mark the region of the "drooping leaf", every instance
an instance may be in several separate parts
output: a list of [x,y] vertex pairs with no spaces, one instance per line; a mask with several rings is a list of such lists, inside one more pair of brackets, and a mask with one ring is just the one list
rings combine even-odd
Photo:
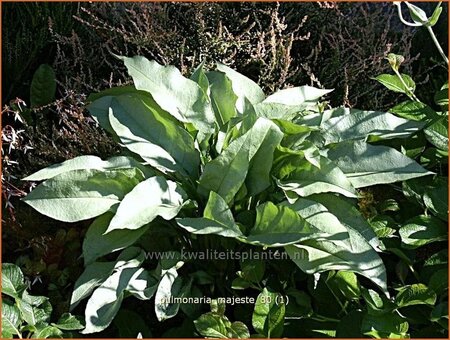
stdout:
[[137,185],[124,197],[119,206],[106,231],[108,233],[120,229],[126,229],[135,230],[151,222],[158,216],[160,216],[167,220],[174,218],[181,209],[186,198],[186,194],[181,187],[174,182],[159,176],[155,176],[147,179]]
[[85,265],[88,265],[92,263],[100,257],[128,247],[134,243],[148,230],[149,226],[147,225],[135,230],[123,229],[117,229],[105,234],[106,231],[114,215],[111,213],[106,213],[96,218],[87,231],[83,243],[83,256]]
[[267,202],[258,206],[256,210],[257,214],[256,221],[254,226],[247,237],[246,242],[259,245],[268,246],[281,246],[294,243],[307,238],[311,238],[313,233],[316,231],[311,225],[292,209],[284,205],[276,205],[271,202]]
[[179,226],[194,234],[215,234],[227,237],[237,237],[242,236],[242,233],[235,222],[232,214],[227,204],[221,196],[212,191],[211,190],[207,204],[205,208],[203,218],[180,218],[176,220]]
[[67,222],[74,222],[95,217],[104,213],[115,205],[135,186],[142,180],[144,176],[141,171],[135,168],[127,169],[106,170],[102,171],[98,170],[75,170],[63,173],[49,179],[42,183],[38,186],[22,200],[41,213],[55,219]]
[[127,95],[122,95],[112,99],[109,114],[109,121],[111,126],[125,147],[141,156],[146,162],[164,172],[167,171],[174,172],[178,171],[185,172],[194,178],[198,175],[199,157],[198,151],[195,149],[193,139],[187,131],[165,112],[155,105],[152,99],[144,96],[138,95],[131,96]]
[[262,292],[259,294],[255,304],[255,308],[252,317],[252,323],[253,327],[259,334],[269,338],[278,338],[282,336],[284,326],[285,304],[277,293],[271,292],[264,288]]
[[395,302],[399,308],[415,305],[419,305],[424,304],[433,306],[436,301],[436,293],[431,290],[423,284],[414,284],[401,287],[397,294],[395,298]]
[[341,142],[331,146],[327,152],[327,156],[342,170],[355,188],[365,187],[380,184],[385,184],[433,174],[432,172],[428,171],[416,162],[394,149],[383,145],[371,145],[361,140],[357,141],[351,141]]
[[141,164],[131,157],[123,156],[118,156],[112,157],[105,161],[96,156],[88,155],[84,155],[56,164],[52,165],[24,178],[23,180],[32,181],[39,181],[52,178],[60,174],[74,170],[83,170],[87,169],[102,170],[110,170],[126,168],[137,168],[143,172],[148,177],[155,173],[152,169]]
[[410,121],[397,117],[390,113],[373,111],[363,111],[354,109],[350,111],[350,114],[332,118],[322,123],[321,128],[325,144],[337,143],[349,140],[366,139],[368,135],[378,136],[384,139],[401,138],[406,138],[416,132],[424,126],[423,122]]
[[399,230],[400,237],[405,246],[409,248],[416,248],[420,246],[434,242],[443,241],[447,240],[448,234],[447,226],[440,220],[432,216],[420,215],[422,216],[417,216],[407,221]]
[[123,300],[126,287],[139,268],[125,268],[115,272],[102,283],[99,287],[95,289],[87,303],[85,311],[85,316],[86,328],[80,333],[85,334],[90,334],[102,331],[110,325],[118,311]]
[[174,298],[182,297],[182,284],[183,286],[182,278],[178,276],[177,269],[175,266],[171,268],[162,271],[161,279],[157,288],[155,296],[155,313],[158,321],[163,321],[173,317],[177,314],[179,309],[180,303],[172,301],[173,297]]
[[187,78],[183,77],[179,70],[172,66],[164,66],[160,65],[155,61],[150,61],[143,57],[139,56],[132,57],[134,58],[121,57],[129,73],[133,79],[136,89],[145,91],[151,94],[153,98],[163,110],[168,112],[181,122],[193,124],[197,130],[204,132],[212,132],[214,128],[214,114],[208,96],[196,82]]
[[26,287],[23,274],[20,268],[14,264],[8,263],[2,263],[2,274],[1,272],[2,279],[1,292],[14,298],[20,298],[22,293]]
[[80,301],[89,296],[94,289],[104,282],[109,275],[113,272],[115,266],[115,262],[94,262],[94,263],[87,265],[83,273],[77,280],[73,289],[71,300],[71,304],[70,309],[72,310],[78,305]]

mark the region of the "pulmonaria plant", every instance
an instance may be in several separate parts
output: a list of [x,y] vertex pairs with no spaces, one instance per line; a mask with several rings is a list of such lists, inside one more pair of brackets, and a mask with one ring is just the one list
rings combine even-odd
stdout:
[[[83,243],[84,272],[76,282],[71,301],[73,308],[88,297],[85,310],[86,334],[102,331],[110,325],[125,298],[148,300],[155,296],[155,316],[161,321],[174,317],[181,309],[189,318],[187,308],[167,298],[189,296],[207,291],[201,277],[183,270],[196,267],[195,261],[179,257],[183,250],[205,250],[209,247],[224,247],[237,250],[278,248],[287,253],[294,263],[307,274],[336,270],[356,273],[373,282],[373,288],[389,296],[385,267],[379,255],[382,250],[376,234],[357,209],[358,188],[395,182],[433,174],[396,149],[379,144],[382,140],[408,138],[424,127],[424,122],[406,120],[385,112],[338,108],[324,109],[320,99],[331,91],[305,86],[283,89],[267,97],[255,82],[222,64],[207,72],[201,63],[189,79],[176,69],[138,56],[132,58],[121,57],[135,85],[113,88],[91,96],[88,109],[97,122],[125,148],[125,154],[104,160],[94,156],[81,156],[41,170],[24,179],[31,181],[43,181],[23,200],[42,214],[67,222],[93,219]],[[177,239],[156,263],[146,256],[148,235],[154,231]],[[249,335],[248,330],[235,331],[230,322],[211,312],[207,315],[221,319],[233,331],[222,336]],[[258,314],[256,331],[268,337],[264,323],[267,318]],[[203,315],[196,324],[214,328],[216,324]],[[276,335],[281,337],[284,312],[278,315]],[[263,269],[255,285],[262,289],[267,283]],[[210,330],[198,329],[199,334],[211,334]],[[271,310],[258,305],[258,311]],[[232,284],[246,282],[244,277]]]

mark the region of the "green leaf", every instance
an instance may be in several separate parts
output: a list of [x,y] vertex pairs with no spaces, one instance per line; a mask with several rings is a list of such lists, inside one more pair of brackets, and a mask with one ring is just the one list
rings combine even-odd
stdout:
[[215,234],[227,237],[237,237],[242,236],[242,233],[235,222],[232,214],[227,204],[224,199],[213,191],[211,190],[207,204],[204,211],[203,218],[182,218],[176,219],[178,225],[190,232],[196,234]]
[[368,278],[380,287],[383,291],[387,292],[386,277],[386,271],[383,263],[381,259],[375,251],[359,233],[349,229],[350,240],[346,241],[311,240],[303,241],[299,244],[285,246],[285,249],[292,261],[302,270],[308,274],[318,273],[330,270],[341,270],[352,271]]
[[[268,148],[267,144],[274,145],[274,129],[279,130],[277,126],[269,120],[264,118],[258,118],[249,130],[229,144],[229,146],[217,157],[206,164],[199,183],[199,192],[207,196],[211,190],[223,197],[227,203],[230,203],[241,187],[245,180],[249,171],[251,171],[251,176],[261,173],[261,170],[253,169],[253,163],[250,163],[254,157],[259,160],[261,155],[256,156],[258,152],[263,146]],[[262,174],[264,172],[263,182],[267,177],[268,163],[264,162]],[[266,157],[270,158],[270,150],[267,151]],[[255,188],[260,188],[258,184],[254,184]],[[252,178],[249,183],[254,183]]]
[[[402,73],[401,75],[403,82],[402,82],[397,75],[383,74],[373,78],[390,90],[395,92],[402,93],[409,95],[415,91],[416,85],[412,78],[408,75]],[[406,83],[407,88],[403,83]]]
[[266,202],[256,208],[257,215],[255,224],[246,239],[246,242],[253,244],[265,246],[281,246],[295,243],[301,240],[312,237],[312,233],[316,231],[311,227],[309,223],[293,210],[287,206],[283,205],[276,205],[271,202]]
[[102,171],[96,170],[75,170],[63,173],[47,180],[38,186],[22,200],[41,213],[55,219],[67,222],[73,222],[93,218],[106,212],[115,205],[135,186],[143,179],[143,173],[139,170],[134,168],[128,169],[106,170]]
[[231,334],[231,338],[247,339],[250,338],[250,333],[247,327],[244,323],[239,321],[236,321],[231,324],[228,329]]
[[18,308],[13,304],[2,298],[1,306],[2,312],[1,322],[2,338],[11,338],[15,335],[21,335],[20,329],[21,321],[20,312]]
[[139,95],[130,96],[126,95],[122,95],[111,100],[111,105],[109,113],[109,120],[112,127],[119,138],[125,147],[141,156],[148,164],[164,172],[168,171],[173,172],[181,171],[185,172],[194,178],[197,178],[199,163],[200,161],[198,152],[195,148],[193,139],[188,132],[171,117],[157,106],[152,99]]
[[328,192],[334,192],[339,193],[348,197],[355,198],[356,194],[355,190],[350,182],[342,171],[327,158],[320,156],[320,168],[305,159],[298,157],[288,158],[280,170],[288,175],[284,176],[280,176],[277,182],[278,186],[284,190],[294,192],[300,196],[305,197],[314,194]]
[[95,288],[101,285],[111,274],[115,270],[119,270],[125,268],[134,268],[139,266],[143,262],[145,257],[143,251],[136,247],[129,247],[122,251],[115,262],[95,262],[87,266],[82,274],[75,283],[71,299],[70,310],[74,309],[81,300],[89,296]]
[[358,300],[361,294],[361,290],[358,281],[357,276],[353,272],[345,271],[338,271],[335,273],[330,273],[327,279],[327,284],[330,288],[334,288],[338,290],[346,299],[351,300]]
[[333,161],[345,174],[355,188],[367,187],[378,184],[384,184],[396,182],[433,174],[432,172],[428,171],[416,162],[394,149],[383,145],[371,145],[361,140],[359,141],[349,141],[338,143],[330,147],[327,153],[327,157]]
[[376,338],[402,338],[409,337],[407,333],[409,326],[407,320],[395,313],[392,314],[374,315],[369,314],[364,316],[362,323],[362,333],[366,335],[370,335]]
[[427,26],[428,26],[432,27],[436,25],[436,24],[439,19],[440,15],[442,12],[441,2],[439,2],[432,14],[428,21]]
[[139,56],[132,57],[134,58],[119,57],[124,63],[133,79],[136,89],[145,91],[151,94],[156,103],[164,110],[168,112],[181,122],[193,124],[197,130],[204,132],[212,132],[214,128],[214,114],[208,96],[196,82],[187,78],[183,77],[179,70],[172,66],[163,66],[154,61],[150,61],[143,57]]
[[37,327],[36,331],[33,335],[32,338],[44,339],[49,338],[63,338],[63,332],[56,327],[47,325],[48,324],[42,324]]
[[434,214],[441,219],[445,221],[448,221],[448,183],[448,177],[435,177],[433,181],[432,185],[426,187],[422,197],[424,203],[427,209],[428,209]]
[[212,71],[207,73],[208,80],[210,85],[210,95],[215,115],[219,128],[225,125],[229,120],[237,115],[236,106],[236,102],[238,98],[233,91],[232,84],[229,78],[222,72]]
[[431,108],[427,105],[423,103],[415,101],[406,101],[397,105],[388,111],[393,113],[400,117],[408,120],[419,121],[423,120],[425,118],[431,118],[436,116],[436,112]]
[[95,288],[102,284],[113,271],[116,263],[114,262],[95,262],[86,266],[84,271],[75,283],[72,294],[70,305],[70,310],[72,310],[78,305],[80,301],[89,296]]
[[120,229],[124,229],[135,230],[151,222],[158,216],[160,216],[167,220],[174,218],[181,209],[186,198],[186,194],[178,184],[163,177],[157,176],[145,180],[134,187],[123,199],[120,203],[116,213],[112,219],[106,231],[108,233]]
[[449,95],[448,84],[448,80],[437,93],[436,91],[435,97],[434,95],[434,100],[437,105],[441,106],[444,111],[448,111]]
[[[344,239],[348,238],[347,228],[340,222],[338,218],[334,215],[322,204],[315,201],[303,198],[298,198],[294,203],[282,202],[296,212],[310,224],[319,230],[333,237],[333,239]],[[351,215],[350,213],[354,213],[355,208],[350,208],[346,207],[346,214]]]
[[[96,93],[92,93],[88,96],[87,101],[92,103],[104,97],[112,97],[121,95],[126,94],[139,94],[147,96],[150,96],[147,92],[143,91],[139,91],[133,86],[135,85],[127,85],[123,86],[119,86],[111,88],[108,88],[100,92]],[[106,111],[104,111],[106,114],[105,118],[107,119],[107,108],[106,106]],[[88,109],[90,109],[90,106],[88,106]]]
[[207,313],[202,315],[196,320],[194,322],[196,329],[201,335],[207,338],[219,338],[224,339],[232,337],[232,333],[228,331],[231,323],[225,318],[221,315],[210,312]]
[[1,284],[2,293],[10,296],[14,298],[20,298],[22,293],[26,287],[23,274],[20,268],[14,264],[8,263],[2,263],[2,286]]
[[447,226],[440,220],[432,216],[420,215],[422,216],[417,216],[407,221],[406,224],[399,229],[399,233],[402,241],[407,248],[416,248],[430,243],[447,240],[448,234]]
[[[328,194],[312,195],[310,199],[319,203],[325,207],[332,214],[349,230],[350,229],[356,232],[362,236],[374,249],[379,249],[380,243],[371,227],[353,202],[345,198],[338,196]],[[310,222],[312,218],[305,218]]]
[[265,98],[264,92],[262,90],[255,82],[234,70],[222,64],[218,63],[217,65],[217,69],[225,74],[231,80],[233,92],[238,96],[236,106],[239,112],[243,113],[245,106],[245,98],[253,105],[263,101]]
[[75,330],[79,330],[84,328],[84,326],[81,321],[77,317],[72,315],[69,313],[64,313],[59,319],[57,323],[52,323],[53,326],[58,328],[62,330],[68,330],[66,331]]
[[125,268],[115,272],[102,283],[99,287],[95,289],[87,303],[85,311],[85,316],[86,328],[80,333],[85,334],[90,334],[102,331],[110,325],[118,311],[123,300],[126,288],[139,269],[137,268]]
[[143,165],[131,157],[121,156],[112,157],[105,161],[96,156],[84,155],[56,164],[52,165],[24,178],[23,180],[32,181],[39,181],[52,178],[60,174],[74,170],[81,170],[92,169],[101,171],[102,170],[111,170],[127,168],[137,168],[143,172],[147,177],[154,175],[154,171],[150,168]]
[[284,327],[285,303],[281,301],[278,293],[270,292],[265,288],[258,296],[252,318],[252,323],[253,327],[259,334],[269,338],[278,338],[282,336]]
[[178,313],[180,302],[175,302],[171,300],[175,298],[183,297],[182,290],[182,279],[178,275],[176,266],[175,266],[167,270],[162,271],[161,279],[157,288],[155,296],[155,312],[157,319],[161,322],[173,317]]
[[196,82],[205,93],[209,93],[209,81],[207,76],[204,70],[204,61],[202,61],[194,70],[190,77],[190,79]]
[[322,123],[321,128],[325,144],[337,143],[349,140],[366,139],[368,135],[379,136],[384,139],[401,138],[406,138],[415,133],[423,127],[425,123],[410,121],[397,117],[391,113],[372,111],[364,111],[351,109],[349,114],[332,118]]
[[401,287],[398,292],[395,298],[395,302],[399,308],[415,305],[421,305],[423,304],[433,306],[436,301],[436,293],[423,284],[414,284]]
[[52,311],[52,307],[48,300],[46,301],[39,307],[34,306],[22,299],[17,299],[16,304],[24,321],[33,326],[37,325],[39,323],[46,322],[46,323],[50,320],[50,316]]
[[304,110],[306,109],[304,105],[295,106],[282,104],[278,103],[266,102],[264,101],[254,105],[254,109],[257,116],[266,118],[271,119],[280,119],[288,121],[291,121],[297,116]]
[[147,225],[135,230],[123,229],[117,229],[105,234],[106,231],[114,215],[114,214],[108,212],[96,218],[87,231],[83,243],[83,254],[85,266],[91,264],[100,257],[125,248],[133,244],[148,230],[149,226]]
[[239,277],[249,282],[254,283],[259,283],[263,279],[265,270],[265,262],[261,260],[251,259],[246,259],[241,262],[241,271],[238,272]]
[[448,142],[449,144],[448,135],[448,116],[445,116],[435,122],[423,130],[425,134],[427,140],[432,144],[438,148],[442,150],[448,151]]
[[262,102],[267,103],[277,103],[287,105],[293,105],[298,106],[303,104],[306,102],[311,102],[316,103],[320,98],[334,90],[320,89],[309,86],[299,86],[301,87],[296,87],[280,90],[269,96]]
[[424,11],[420,8],[408,2],[404,2],[407,6],[412,19],[413,19],[414,22],[418,24],[423,24],[427,23],[428,19],[428,18],[425,11]]
[[30,96],[31,108],[36,108],[50,104],[55,98],[56,89],[56,85],[55,74],[51,66],[45,64],[41,64],[34,74],[32,79],[30,91]]

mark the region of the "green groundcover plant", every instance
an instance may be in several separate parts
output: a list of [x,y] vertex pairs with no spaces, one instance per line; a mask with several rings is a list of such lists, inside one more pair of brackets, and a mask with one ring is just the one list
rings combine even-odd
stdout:
[[[23,200],[42,214],[66,222],[94,219],[86,234],[83,245],[84,271],[75,284],[70,309],[85,305],[85,327],[81,333],[90,334],[103,331],[119,319],[123,321],[120,309],[125,299],[152,300],[155,318],[162,323],[182,313],[187,322],[176,326],[166,335],[229,338],[298,336],[299,327],[312,331],[304,335],[406,337],[411,320],[402,310],[415,305],[426,308],[424,325],[438,324],[437,335],[445,334],[446,305],[436,305],[437,293],[422,283],[406,284],[400,287],[390,287],[382,256],[388,251],[381,239],[383,234],[358,211],[357,199],[365,188],[421,178],[432,179],[436,176],[393,145],[411,138],[425,128],[426,121],[404,119],[391,113],[343,108],[329,108],[322,98],[332,91],[306,86],[288,88],[266,96],[255,82],[222,64],[209,71],[200,64],[188,79],[175,68],[137,56],[132,58],[121,57],[135,85],[112,88],[91,96],[88,108],[93,117],[125,149],[122,155],[103,160],[95,156],[81,156],[41,170],[24,179],[30,181],[43,181]],[[203,252],[207,250],[287,254],[285,260],[251,258],[239,261],[187,258],[183,252]],[[425,225],[433,230],[433,242],[446,240],[446,225],[438,217],[426,216],[410,223],[409,239],[422,232],[413,225]],[[217,298],[255,296],[254,305],[234,307],[234,322],[230,321],[224,303]],[[185,303],[174,298],[197,298],[210,297],[211,311],[205,311],[201,305]],[[151,335],[137,313],[128,322],[136,325],[134,334]],[[389,224],[389,231],[391,236],[399,231]]]

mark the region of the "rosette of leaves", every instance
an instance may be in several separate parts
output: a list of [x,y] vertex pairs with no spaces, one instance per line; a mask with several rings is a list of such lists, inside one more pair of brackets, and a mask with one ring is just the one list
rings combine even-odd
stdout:
[[[102,331],[110,325],[124,300],[133,297],[144,301],[154,297],[155,315],[160,322],[173,317],[181,310],[189,316],[192,311],[168,298],[199,295],[198,285],[215,283],[207,268],[180,256],[184,246],[204,250],[218,240],[229,247],[245,246],[260,249],[277,248],[288,253],[294,263],[308,275],[333,270],[343,270],[363,276],[383,295],[388,295],[386,270],[380,256],[379,241],[374,231],[357,209],[358,188],[391,183],[433,174],[395,148],[377,144],[372,141],[407,139],[425,126],[423,122],[410,121],[385,112],[340,108],[325,110],[320,99],[331,91],[304,86],[285,89],[267,96],[255,82],[222,64],[214,70],[205,70],[202,63],[188,79],[176,69],[138,56],[133,58],[121,57],[135,85],[109,89],[91,96],[88,108],[94,118],[125,150],[125,154],[105,160],[89,155],[79,157],[48,167],[24,179],[31,181],[43,181],[23,200],[42,214],[67,222],[94,219],[86,235],[83,247],[85,270],[75,285],[72,300],[72,308],[87,297],[85,334]],[[179,235],[179,241],[165,245],[166,257],[150,262],[144,251],[152,238],[157,238],[153,250],[165,242],[164,235]],[[216,318],[228,331],[233,324],[218,314]],[[282,336],[282,324],[274,331],[277,336]],[[189,268],[198,269],[194,274],[182,272]],[[266,318],[258,311],[257,324]],[[259,333],[269,334],[263,323]],[[257,310],[272,310],[263,306]]]

